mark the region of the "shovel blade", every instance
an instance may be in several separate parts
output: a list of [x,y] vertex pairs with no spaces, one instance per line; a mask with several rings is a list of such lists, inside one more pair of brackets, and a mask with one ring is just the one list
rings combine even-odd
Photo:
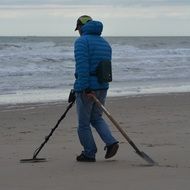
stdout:
[[136,152],[137,154],[147,162],[148,162],[150,166],[155,166],[159,164],[156,162],[145,153],[141,151],[142,152]]
[[44,162],[48,161],[44,158],[32,158],[30,159],[22,159],[21,158],[20,163],[34,163],[40,162]]

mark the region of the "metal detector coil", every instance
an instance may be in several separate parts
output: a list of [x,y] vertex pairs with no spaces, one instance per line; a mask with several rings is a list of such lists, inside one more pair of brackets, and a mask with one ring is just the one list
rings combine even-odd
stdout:
[[23,163],[32,163],[41,162],[45,162],[48,160],[45,158],[32,158],[30,159],[21,159],[20,162]]

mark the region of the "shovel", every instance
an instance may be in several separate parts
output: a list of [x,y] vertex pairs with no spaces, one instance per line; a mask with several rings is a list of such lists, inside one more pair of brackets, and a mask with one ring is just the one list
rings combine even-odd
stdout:
[[152,166],[154,165],[158,165],[158,163],[156,162],[145,153],[142,151],[140,151],[134,143],[129,137],[126,132],[122,129],[118,123],[111,115],[108,111],[96,97],[94,94],[89,94],[93,99],[95,102],[103,111],[111,121],[114,125],[124,137],[128,142],[134,149],[135,151],[138,155]]

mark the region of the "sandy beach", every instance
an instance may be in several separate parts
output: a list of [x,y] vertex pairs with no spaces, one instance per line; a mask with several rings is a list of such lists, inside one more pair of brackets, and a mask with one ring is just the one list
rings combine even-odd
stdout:
[[82,149],[77,136],[77,128],[76,107],[74,105],[46,145],[39,154],[39,157],[47,158],[47,162],[39,163],[20,163],[19,160],[25,158],[32,158],[33,152],[43,141],[67,107],[68,103],[66,102],[39,104],[26,104],[11,106],[0,106],[0,190],[7,190],[73,190],[77,189],[86,190],[113,190],[117,189],[126,190],[190,190],[190,93],[179,93],[177,94],[171,94],[149,95],[138,97],[121,97],[109,98],[106,103],[106,107],[112,115],[135,143],[139,149],[143,151],[156,161],[160,165],[151,167],[141,158],[135,153],[133,149],[113,125],[108,121],[114,134],[120,142],[120,148],[117,155],[108,161],[104,159],[105,152],[103,143],[94,130],[94,134],[97,143],[98,151],[95,163],[78,163],[75,159]]

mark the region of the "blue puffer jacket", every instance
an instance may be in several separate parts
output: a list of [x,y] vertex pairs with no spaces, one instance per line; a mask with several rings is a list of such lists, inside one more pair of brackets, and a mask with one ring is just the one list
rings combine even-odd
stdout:
[[76,64],[75,69],[75,77],[76,79],[74,85],[74,89],[76,92],[80,92],[86,89],[96,90],[107,89],[108,89],[109,85],[106,81],[106,83],[99,83],[96,76],[92,74],[96,73],[95,72],[99,62],[103,60],[110,60],[111,62],[111,57],[112,51],[110,46],[106,40],[100,36],[102,32],[103,28],[103,24],[101,22],[97,21],[90,21],[84,25],[81,29],[81,31],[82,35],[75,41],[75,51],[74,49],[75,56],[75,60]]

